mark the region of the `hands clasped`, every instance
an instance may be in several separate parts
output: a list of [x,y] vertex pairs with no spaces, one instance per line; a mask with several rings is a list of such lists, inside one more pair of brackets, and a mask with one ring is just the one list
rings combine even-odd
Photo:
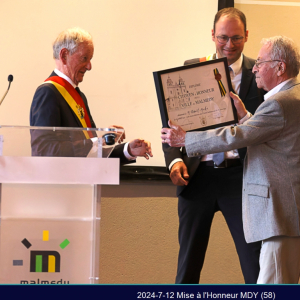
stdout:
[[169,119],[168,124],[171,127],[169,128],[162,128],[161,133],[162,133],[161,137],[162,141],[162,143],[166,143],[170,145],[168,146],[175,147],[181,147],[185,146],[185,139],[186,131],[185,131],[178,125],[174,125]]

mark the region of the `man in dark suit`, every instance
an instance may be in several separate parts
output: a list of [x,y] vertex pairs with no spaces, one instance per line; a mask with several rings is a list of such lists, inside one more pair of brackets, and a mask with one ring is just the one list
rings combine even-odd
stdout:
[[[179,242],[180,246],[176,279],[176,283],[195,284],[199,282],[201,272],[209,239],[210,229],[215,212],[221,211],[226,221],[236,246],[245,283],[256,283],[259,272],[259,259],[260,243],[246,243],[243,231],[242,220],[242,186],[243,164],[246,148],[230,151],[223,154],[223,162],[216,164],[212,154],[189,158],[184,147],[180,149],[163,144],[166,165],[170,172],[170,178],[177,187],[179,224]],[[263,100],[263,92],[257,88],[254,75],[252,73],[252,68],[254,64],[254,60],[242,55],[244,44],[248,38],[245,15],[240,11],[234,8],[226,8],[216,13],[212,38],[216,46],[216,54],[209,56],[199,61],[227,57],[233,87],[243,100],[247,110],[253,113]]]
[[[45,82],[38,87],[35,93],[32,103],[30,113],[30,126],[97,128],[91,115],[86,97],[78,88],[79,83],[82,82],[85,72],[91,70],[91,61],[94,51],[93,41],[91,35],[87,32],[79,28],[71,28],[60,33],[53,44],[53,56],[55,60],[56,68]],[[63,156],[87,156],[93,146],[98,143],[95,133],[91,134],[91,132],[58,130],[56,132],[39,130],[31,130],[32,144],[32,155]],[[110,156],[113,157],[119,157],[121,163],[125,163],[134,162],[137,156],[144,156],[147,160],[152,155],[150,143],[140,139],[136,139],[131,142],[119,145],[115,147]],[[121,137],[121,142],[125,137],[125,133]],[[112,126],[121,129],[123,128],[119,126]]]

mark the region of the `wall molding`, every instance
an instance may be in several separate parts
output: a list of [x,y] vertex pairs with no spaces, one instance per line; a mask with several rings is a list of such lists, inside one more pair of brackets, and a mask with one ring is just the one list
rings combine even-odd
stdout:
[[235,4],[243,4],[260,5],[278,6],[296,6],[300,7],[300,3],[292,2],[273,1],[264,1],[246,0],[234,0]]

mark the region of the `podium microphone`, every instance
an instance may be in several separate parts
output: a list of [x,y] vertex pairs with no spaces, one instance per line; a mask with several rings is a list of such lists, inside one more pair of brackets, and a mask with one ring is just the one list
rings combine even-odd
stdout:
[[8,77],[9,85],[7,90],[3,96],[0,102],[0,106],[1,105],[3,101],[9,90],[11,83],[13,80],[13,75],[9,75]]

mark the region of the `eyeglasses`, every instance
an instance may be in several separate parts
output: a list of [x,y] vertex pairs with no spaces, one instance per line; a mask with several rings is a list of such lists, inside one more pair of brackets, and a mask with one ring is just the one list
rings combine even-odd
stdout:
[[260,68],[260,64],[268,62],[275,62],[273,61],[283,62],[280,60],[275,60],[263,61],[255,60],[255,66],[258,68]]
[[230,37],[224,35],[222,36],[216,36],[217,39],[220,44],[225,44],[227,43],[230,38],[232,40],[230,41],[234,44],[239,44],[243,41],[244,37],[240,36],[236,36]]

